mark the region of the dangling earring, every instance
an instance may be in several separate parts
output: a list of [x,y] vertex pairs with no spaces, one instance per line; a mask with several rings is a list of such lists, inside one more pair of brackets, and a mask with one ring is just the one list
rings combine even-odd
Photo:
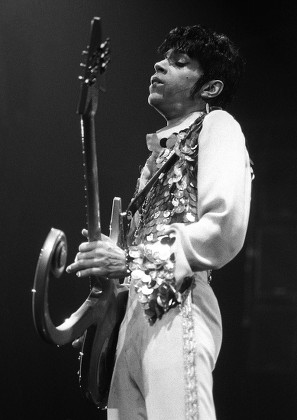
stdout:
[[206,113],[209,114],[210,110],[209,104],[207,102],[206,104]]

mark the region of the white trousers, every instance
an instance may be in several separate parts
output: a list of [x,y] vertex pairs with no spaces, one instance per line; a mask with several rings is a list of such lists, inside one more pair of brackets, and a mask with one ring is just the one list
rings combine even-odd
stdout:
[[[195,297],[189,295],[186,303],[190,309],[190,314],[177,307],[172,309],[151,327],[144,317],[142,308],[131,290],[126,314],[121,326],[117,350],[117,357],[110,391],[108,407],[108,420],[136,420],[140,419],[157,420],[216,420],[212,389],[213,385],[212,374],[218,354],[221,340],[217,333],[215,338],[204,313],[195,302]],[[192,317],[193,334],[191,334],[191,323],[188,316]],[[217,323],[219,331],[220,318]]]

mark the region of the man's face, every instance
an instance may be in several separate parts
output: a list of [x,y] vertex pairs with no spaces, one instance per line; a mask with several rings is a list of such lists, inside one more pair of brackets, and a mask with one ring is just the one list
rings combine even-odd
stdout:
[[175,115],[186,113],[192,109],[197,102],[191,95],[191,91],[196,82],[203,74],[202,70],[197,60],[190,58],[187,54],[178,52],[173,50],[169,50],[162,61],[157,62],[154,67],[156,72],[151,78],[151,84],[149,87],[149,95],[148,100],[149,104],[155,108],[166,117],[171,117]]

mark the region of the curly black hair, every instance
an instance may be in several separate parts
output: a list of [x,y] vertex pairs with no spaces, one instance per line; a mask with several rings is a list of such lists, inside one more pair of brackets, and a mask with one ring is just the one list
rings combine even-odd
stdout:
[[206,83],[212,80],[218,79],[224,83],[224,87],[221,93],[216,97],[209,101],[210,105],[224,107],[231,103],[236,91],[243,72],[245,63],[244,59],[240,56],[239,51],[234,44],[226,35],[217,33],[201,25],[195,25],[191,26],[183,26],[172,29],[158,48],[158,53],[162,54],[166,54],[168,50],[172,49],[179,52],[186,53],[189,57],[198,61],[203,71],[203,75],[193,87],[192,96]]

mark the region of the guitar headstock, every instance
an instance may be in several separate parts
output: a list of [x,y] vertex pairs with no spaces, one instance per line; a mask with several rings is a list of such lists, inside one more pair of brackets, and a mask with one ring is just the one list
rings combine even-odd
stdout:
[[79,77],[81,84],[80,95],[77,112],[79,114],[84,115],[88,113],[95,113],[96,111],[99,81],[98,80],[100,75],[104,73],[110,60],[110,43],[108,37],[104,42],[102,39],[101,19],[98,17],[94,17],[91,22],[90,41],[86,49],[82,53],[83,60],[80,64],[84,71],[84,75]]

